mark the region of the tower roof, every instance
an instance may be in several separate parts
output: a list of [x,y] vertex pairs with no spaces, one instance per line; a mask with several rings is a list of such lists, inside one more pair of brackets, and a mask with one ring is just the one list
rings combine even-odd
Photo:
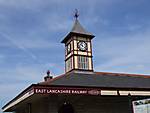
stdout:
[[62,43],[64,43],[70,38],[68,37],[74,34],[77,34],[81,36],[84,36],[82,35],[86,36],[85,35],[87,36],[91,38],[95,37],[94,36],[94,35],[84,29],[77,18],[76,18],[73,26],[71,30],[67,35],[62,41]]
[[82,34],[89,35],[93,36],[94,35],[84,29],[78,20],[79,19],[76,19],[72,29],[71,32],[76,33]]

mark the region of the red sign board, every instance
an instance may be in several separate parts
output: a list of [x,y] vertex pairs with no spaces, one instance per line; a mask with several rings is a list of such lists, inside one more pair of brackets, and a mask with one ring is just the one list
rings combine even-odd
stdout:
[[47,88],[43,87],[39,87],[41,88],[34,88],[34,93],[37,94],[68,94],[83,95],[101,95],[101,91],[97,89],[93,89],[89,88],[91,89],[79,88],[68,88],[54,87],[45,87]]

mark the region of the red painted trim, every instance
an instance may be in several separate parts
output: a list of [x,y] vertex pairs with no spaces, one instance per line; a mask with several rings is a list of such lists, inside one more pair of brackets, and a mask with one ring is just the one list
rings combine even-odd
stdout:
[[85,88],[77,88],[73,87],[75,88],[67,87],[48,87],[36,86],[38,87],[34,87],[34,90],[35,94],[64,94],[79,95],[101,95],[101,90],[97,88],[87,88],[89,89]]
[[115,76],[123,76],[136,77],[149,78],[150,78],[150,75],[146,75],[138,74],[132,74],[122,73],[118,73],[104,72],[95,72],[96,75],[105,75],[110,76],[108,75]]
[[131,108],[132,109],[132,113],[134,113],[134,111],[133,102]]

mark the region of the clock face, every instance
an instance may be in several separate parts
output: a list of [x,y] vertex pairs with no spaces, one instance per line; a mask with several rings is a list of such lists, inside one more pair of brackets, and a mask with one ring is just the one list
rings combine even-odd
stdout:
[[88,50],[87,49],[87,43],[83,41],[79,41],[78,44],[78,46],[79,50],[84,51]]

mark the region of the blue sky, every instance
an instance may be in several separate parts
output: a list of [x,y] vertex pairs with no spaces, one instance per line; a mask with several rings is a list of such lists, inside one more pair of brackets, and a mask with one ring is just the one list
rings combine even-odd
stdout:
[[150,7],[149,8],[150,0],[88,0],[84,1],[78,0],[0,0],[0,108],[7,102],[19,93],[28,86],[33,83],[37,83],[43,80],[44,75],[48,69],[51,70],[52,74],[56,76],[60,74],[64,73],[64,45],[59,42],[64,38],[64,37],[71,29],[74,21],[73,17],[73,13],[76,8],[78,9],[80,14],[79,18],[80,22],[87,30],[91,32],[96,36],[93,40],[94,71],[119,72],[131,73],[146,74],[150,74],[150,20],[150,13],[149,15]]

